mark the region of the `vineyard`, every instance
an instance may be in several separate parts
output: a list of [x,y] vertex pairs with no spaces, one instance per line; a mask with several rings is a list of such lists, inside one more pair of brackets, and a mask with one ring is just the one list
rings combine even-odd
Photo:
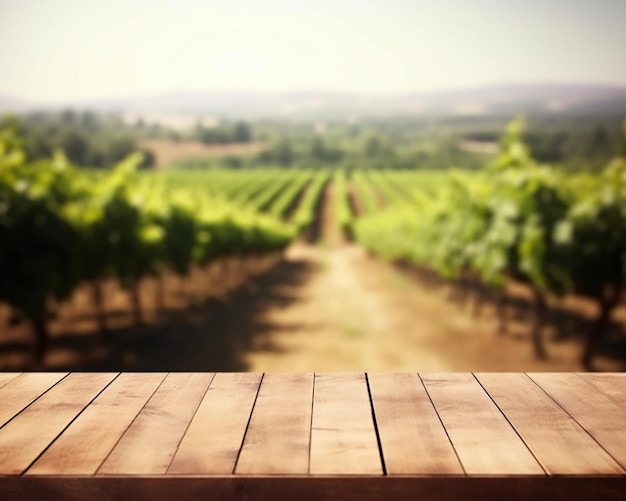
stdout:
[[364,245],[387,259],[401,259],[434,270],[443,277],[477,283],[475,291],[486,285],[501,289],[507,279],[513,279],[530,285],[537,308],[532,337],[536,357],[547,357],[540,336],[546,319],[547,295],[561,297],[569,293],[585,296],[597,302],[599,314],[589,333],[582,361],[589,369],[596,344],[608,325],[612,311],[620,303],[626,274],[626,158],[617,158],[598,176],[568,176],[535,162],[520,138],[519,123],[510,126],[503,143],[503,152],[494,164],[478,175],[452,175],[435,193],[413,192],[411,203],[363,220],[357,227],[357,238]]
[[[581,361],[588,368],[622,300],[626,270],[626,158],[615,158],[600,174],[568,174],[536,162],[522,140],[519,122],[509,126],[496,161],[477,172],[302,168],[270,168],[139,171],[140,156],[132,155],[106,173],[81,170],[69,164],[60,152],[48,161],[29,162],[22,151],[20,140],[10,129],[2,132],[0,147],[0,302],[10,308],[6,325],[28,325],[35,341],[34,360],[43,364],[50,340],[49,323],[64,303],[72,302],[78,291],[87,291],[102,343],[110,343],[107,297],[112,282],[126,295],[135,327],[145,324],[145,294],[141,294],[142,283],[153,282],[156,309],[176,282],[182,290],[195,284],[227,281],[227,275],[247,259],[281,253],[303,241],[314,244],[329,213],[345,238],[419,277],[422,286],[430,290],[445,284],[466,301],[472,298],[477,312],[487,303],[493,304],[498,316],[498,331],[505,332],[512,301],[506,292],[512,283],[527,290],[533,310],[530,337],[536,358],[548,358],[542,337],[553,305],[570,296],[580,296],[597,304],[597,312],[588,329]],[[210,271],[217,263],[222,271],[218,277]]]

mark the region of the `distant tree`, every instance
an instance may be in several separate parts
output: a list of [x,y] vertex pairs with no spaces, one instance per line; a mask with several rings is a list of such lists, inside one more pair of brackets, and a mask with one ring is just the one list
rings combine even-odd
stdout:
[[84,111],[81,116],[80,120],[81,126],[90,131],[96,131],[98,127],[98,120],[97,116],[94,112],[90,111]]
[[69,160],[73,163],[80,165],[84,165],[86,162],[87,156],[90,146],[88,140],[84,134],[75,130],[70,130],[65,133],[60,142],[60,146]]
[[250,126],[244,122],[237,122],[233,129],[232,138],[234,142],[239,143],[246,143],[251,141],[252,137]]
[[383,143],[382,139],[379,135],[375,133],[370,133],[367,137],[364,143],[364,151],[365,155],[369,158],[374,158],[378,156],[382,153],[383,147]]
[[560,131],[548,134],[546,133],[541,134],[529,132],[524,134],[524,139],[530,147],[535,157],[542,162],[560,162],[563,158],[563,149],[570,138],[567,133]]
[[289,140],[283,139],[273,148],[272,153],[273,160],[283,165],[289,165],[293,162],[294,158],[294,151],[292,146]]
[[613,153],[611,150],[611,139],[606,129],[602,126],[598,126],[593,129],[590,135],[587,146],[587,154],[590,156],[596,156],[601,155],[609,157]]
[[147,169],[155,167],[156,159],[154,154],[151,150],[145,149],[140,150],[143,156],[143,160],[139,166],[140,169]]
[[240,157],[232,156],[227,156],[222,159],[222,163],[225,167],[230,168],[239,168],[243,166],[243,162],[241,158]]
[[471,141],[484,142],[497,142],[499,138],[499,133],[494,131],[478,131],[474,132],[465,133],[464,138]]
[[342,160],[344,156],[344,152],[340,148],[329,146],[319,137],[315,137],[311,143],[310,152],[311,156],[314,160],[332,163],[336,163]]
[[269,163],[273,161],[273,154],[272,150],[264,150],[266,151],[261,151],[256,157],[255,161],[262,164],[265,163]]
[[76,114],[73,110],[69,109],[62,111],[60,118],[63,123],[72,125],[76,123],[77,119]]
[[230,142],[231,136],[229,132],[220,127],[210,128],[200,125],[196,125],[195,134],[196,139],[205,144],[222,144]]
[[311,142],[311,156],[315,159],[322,160],[326,160],[326,149],[324,143],[321,138],[317,137]]
[[105,152],[101,148],[97,147],[92,147],[88,152],[85,161],[84,166],[89,167],[107,167],[107,156]]
[[108,163],[112,165],[120,161],[137,149],[135,141],[131,138],[127,136],[123,136],[113,139],[109,144],[107,150]]

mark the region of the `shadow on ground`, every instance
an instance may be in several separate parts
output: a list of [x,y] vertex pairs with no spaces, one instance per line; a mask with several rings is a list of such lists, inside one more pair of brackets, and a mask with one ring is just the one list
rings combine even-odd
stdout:
[[[528,326],[529,331],[536,315],[536,307],[529,287],[523,284],[515,284],[516,293],[500,295],[496,290],[476,282],[460,280],[454,281],[445,280],[431,270],[425,269],[403,262],[396,262],[394,267],[403,273],[413,277],[416,281],[431,288],[445,288],[449,291],[448,300],[462,307],[470,305],[474,316],[479,316],[485,306],[490,305],[496,309],[500,300],[503,313],[503,335],[508,331],[508,325],[514,321]],[[576,307],[566,304],[552,303],[548,307],[543,330],[543,338],[556,343],[574,340],[583,345],[595,319],[596,307],[590,299],[578,297]],[[596,354],[626,362],[626,325],[614,318],[609,321],[606,331],[596,347]]]
[[[243,361],[243,354],[252,347],[257,338],[270,339],[265,333],[299,327],[286,325],[273,325],[263,321],[261,313],[268,308],[285,307],[298,300],[298,287],[308,280],[317,267],[308,261],[283,260],[264,273],[248,280],[223,299],[210,298],[202,303],[182,309],[161,311],[157,322],[139,327],[124,327],[110,330],[106,342],[95,332],[59,333],[50,340],[49,351],[53,353],[60,350],[69,352],[71,356],[63,357],[66,361],[49,362],[44,367],[24,366],[11,366],[8,370],[31,370],[35,369],[85,371],[243,371],[250,370]],[[0,344],[0,355],[15,351],[27,354],[33,348],[28,338],[21,340],[12,340]],[[112,310],[106,319],[111,322],[121,314]],[[264,341],[263,350],[278,350]]]

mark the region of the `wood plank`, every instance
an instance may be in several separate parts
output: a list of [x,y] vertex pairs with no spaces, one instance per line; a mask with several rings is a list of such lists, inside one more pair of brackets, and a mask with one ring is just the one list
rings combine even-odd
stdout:
[[389,475],[404,474],[464,474],[462,467],[442,424],[417,374],[412,373],[402,374],[369,374],[368,377],[386,470]]
[[591,475],[624,473],[623,469],[608,455],[586,431],[524,374],[481,373],[475,375],[484,388],[491,396],[544,468],[548,474],[586,474]]
[[168,470],[167,474],[229,474],[233,472],[263,375],[259,373],[219,373],[215,376],[187,430]]
[[483,474],[495,475],[504,474],[544,474],[543,470],[511,426],[470,372],[421,375],[422,379],[465,470],[468,475]]
[[25,474],[42,475],[91,475],[95,473],[117,442],[165,377],[164,373],[122,373],[98,396],[29,469]]
[[215,373],[170,373],[136,418],[97,472],[99,474],[164,474],[170,464],[178,446],[191,420]]
[[579,423],[620,464],[622,468],[626,468],[626,411],[605,395],[579,377],[573,377],[569,374],[545,373],[533,373],[527,375],[533,380]]
[[314,374],[266,374],[261,385],[235,472],[239,474],[279,474],[288,475],[308,473],[314,379]]
[[612,400],[623,409],[626,410],[626,373],[578,373],[577,376],[582,378],[586,382],[594,387],[599,392],[603,394]]
[[106,477],[7,477],[0,480],[3,498],[13,501],[82,501],[86,500],[109,501],[127,500],[138,501],[172,501],[191,500],[214,501],[289,501],[348,500],[369,501],[404,501],[408,500],[431,501],[453,500],[458,501],[482,501],[495,500],[518,501],[539,500],[562,501],[623,501],[626,488],[626,479],[620,476],[606,477],[578,477],[516,476],[510,477],[376,476],[318,476],[300,477],[258,476],[244,477],[231,475],[220,477],[126,476]]
[[118,373],[73,373],[60,382],[7,424],[0,431],[0,474],[21,474],[97,395],[108,384],[116,377]]
[[22,374],[23,373],[17,372],[6,372],[4,373],[0,373],[0,388],[1,388]]
[[9,382],[0,389],[0,402],[2,402],[2,406],[0,406],[0,428],[12,418],[29,405],[42,394],[65,377],[68,373],[25,373]]
[[364,374],[316,374],[315,381],[311,442],[310,474],[344,474],[381,475],[383,471],[367,386]]

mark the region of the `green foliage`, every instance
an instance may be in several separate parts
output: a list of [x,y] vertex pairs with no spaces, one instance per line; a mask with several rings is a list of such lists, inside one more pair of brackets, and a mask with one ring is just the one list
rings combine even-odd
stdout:
[[292,171],[285,174],[272,180],[270,184],[248,201],[247,205],[256,210],[260,211],[264,211],[268,209],[276,198],[285,190],[287,189],[295,175]]
[[262,163],[272,163],[284,166],[289,166],[293,163],[296,156],[296,153],[290,140],[283,138],[274,144],[269,150],[261,152],[258,157],[258,160]]
[[226,124],[209,127],[198,124],[193,132],[193,138],[205,144],[220,144],[247,143],[252,140],[252,129],[248,123],[240,121],[232,125]]
[[353,182],[357,191],[359,197],[363,205],[365,214],[373,214],[377,212],[379,208],[372,186],[362,172],[358,171],[354,171],[352,177]]
[[[39,113],[23,116],[17,123],[18,130],[23,138],[24,153],[31,160],[44,160],[50,157],[56,149],[62,149],[73,164],[88,167],[107,167],[121,161],[131,153],[140,149],[138,139],[140,138],[139,129],[134,129],[108,117],[96,115],[88,111],[80,113],[67,110],[58,115],[50,113]],[[141,167],[150,167],[154,165],[154,158],[149,152],[145,152]]]
[[312,176],[312,171],[304,171],[298,173],[291,179],[287,185],[275,199],[270,206],[269,211],[272,215],[278,218],[282,218],[286,216],[289,209],[293,207],[298,197],[309,183]]
[[334,207],[336,220],[344,234],[350,237],[352,236],[353,215],[350,205],[348,196],[347,175],[345,170],[340,170],[335,173],[333,180],[334,200]]
[[369,180],[376,186],[386,203],[392,203],[399,200],[411,198],[409,194],[403,190],[401,186],[393,182],[392,177],[383,171],[377,170],[367,172]]
[[470,272],[491,284],[499,285],[511,276],[527,281],[539,290],[559,295],[571,292],[583,294],[604,302],[608,289],[614,292],[622,289],[626,275],[626,162],[624,157],[614,159],[600,175],[569,175],[550,167],[535,163],[522,139],[522,124],[518,120],[509,126],[501,142],[501,153],[482,173],[472,174],[452,173],[440,180],[438,190],[413,194],[412,201],[393,205],[390,209],[361,219],[356,224],[356,238],[367,247],[388,259],[405,259],[433,268],[446,277],[453,277]]
[[316,215],[316,208],[321,199],[322,193],[328,181],[329,177],[328,171],[320,171],[313,179],[307,188],[302,200],[292,218],[292,222],[298,233],[300,233],[311,227]]
[[341,148],[330,146],[319,137],[315,137],[311,142],[310,151],[310,157],[313,162],[330,163],[338,163],[344,158],[344,152]]
[[137,174],[137,169],[143,160],[139,153],[129,156],[108,173],[97,176],[72,168],[61,153],[50,160],[28,163],[20,149],[20,141],[10,128],[4,128],[0,136],[0,287],[0,300],[9,304],[18,312],[33,320],[45,317],[47,299],[64,300],[80,282],[114,278],[127,287],[148,274],[157,275],[168,269],[184,276],[193,264],[204,265],[216,258],[274,251],[284,248],[294,236],[292,229],[272,218],[207,194],[207,177],[192,186],[184,186],[169,178]]

